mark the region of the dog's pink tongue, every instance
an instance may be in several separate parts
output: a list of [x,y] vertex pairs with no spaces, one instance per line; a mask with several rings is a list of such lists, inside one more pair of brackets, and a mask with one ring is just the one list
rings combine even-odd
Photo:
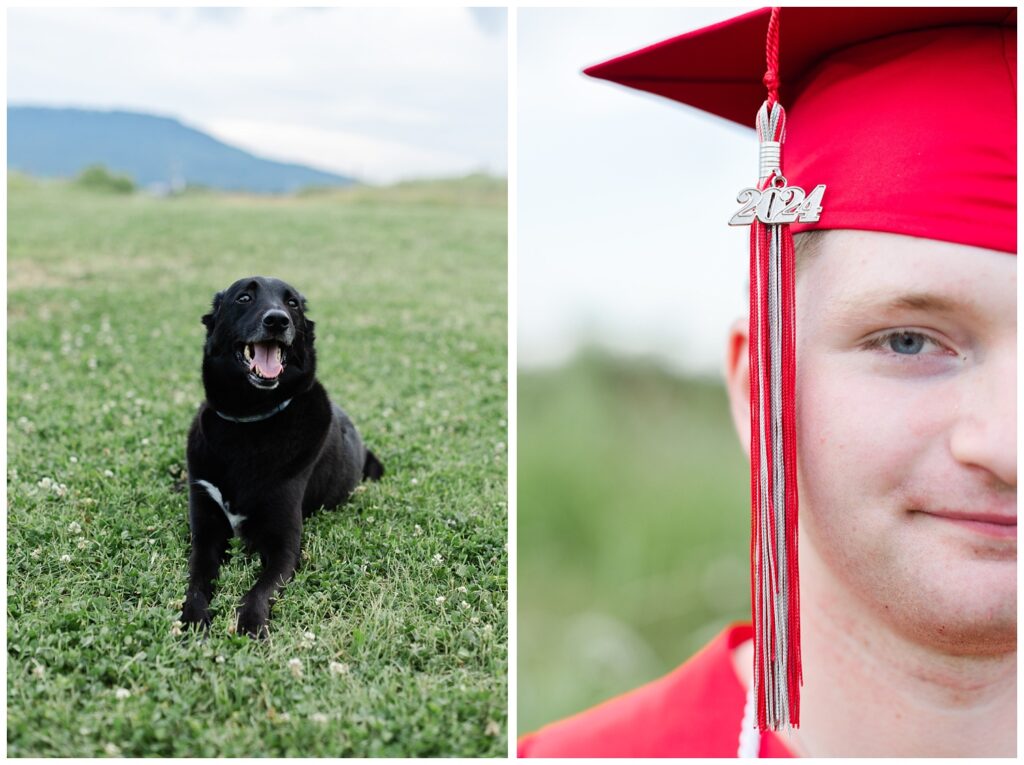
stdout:
[[260,343],[255,343],[253,365],[257,367],[262,375],[266,378],[275,378],[280,374],[283,368],[277,357],[277,348],[276,344]]

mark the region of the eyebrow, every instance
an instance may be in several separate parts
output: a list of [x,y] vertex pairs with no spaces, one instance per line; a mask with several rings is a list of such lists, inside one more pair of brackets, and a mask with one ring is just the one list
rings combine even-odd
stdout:
[[973,304],[943,295],[926,292],[917,292],[898,294],[886,292],[835,300],[840,310],[852,312],[890,310],[910,310],[924,312],[950,314],[959,312],[973,314],[978,312]]

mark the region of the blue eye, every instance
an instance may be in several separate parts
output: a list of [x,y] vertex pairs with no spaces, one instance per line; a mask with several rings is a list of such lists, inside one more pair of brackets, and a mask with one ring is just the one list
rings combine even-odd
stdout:
[[890,349],[896,353],[906,355],[916,355],[923,349],[926,338],[921,334],[909,332],[894,333],[885,338]]
[[861,348],[880,354],[883,359],[887,359],[893,364],[918,364],[948,362],[960,356],[956,349],[931,334],[907,329],[891,329],[865,341]]

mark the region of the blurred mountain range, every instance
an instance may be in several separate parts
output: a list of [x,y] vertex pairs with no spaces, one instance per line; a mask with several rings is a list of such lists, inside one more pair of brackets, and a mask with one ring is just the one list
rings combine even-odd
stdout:
[[172,118],[137,112],[17,106],[7,108],[8,144],[8,168],[41,177],[73,177],[90,165],[101,164],[113,171],[130,176],[137,186],[159,193],[176,191],[188,186],[204,186],[217,189],[263,193],[288,193],[309,186],[347,186],[356,183],[355,179],[301,165],[267,160],[213,138]]

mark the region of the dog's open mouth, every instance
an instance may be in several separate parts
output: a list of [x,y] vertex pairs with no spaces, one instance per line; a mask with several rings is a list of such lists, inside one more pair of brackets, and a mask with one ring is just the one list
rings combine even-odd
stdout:
[[253,342],[243,345],[240,353],[241,361],[247,368],[249,372],[249,381],[257,387],[269,389],[276,388],[279,383],[279,379],[285,368],[287,359],[287,350],[282,344],[272,341],[267,342]]

